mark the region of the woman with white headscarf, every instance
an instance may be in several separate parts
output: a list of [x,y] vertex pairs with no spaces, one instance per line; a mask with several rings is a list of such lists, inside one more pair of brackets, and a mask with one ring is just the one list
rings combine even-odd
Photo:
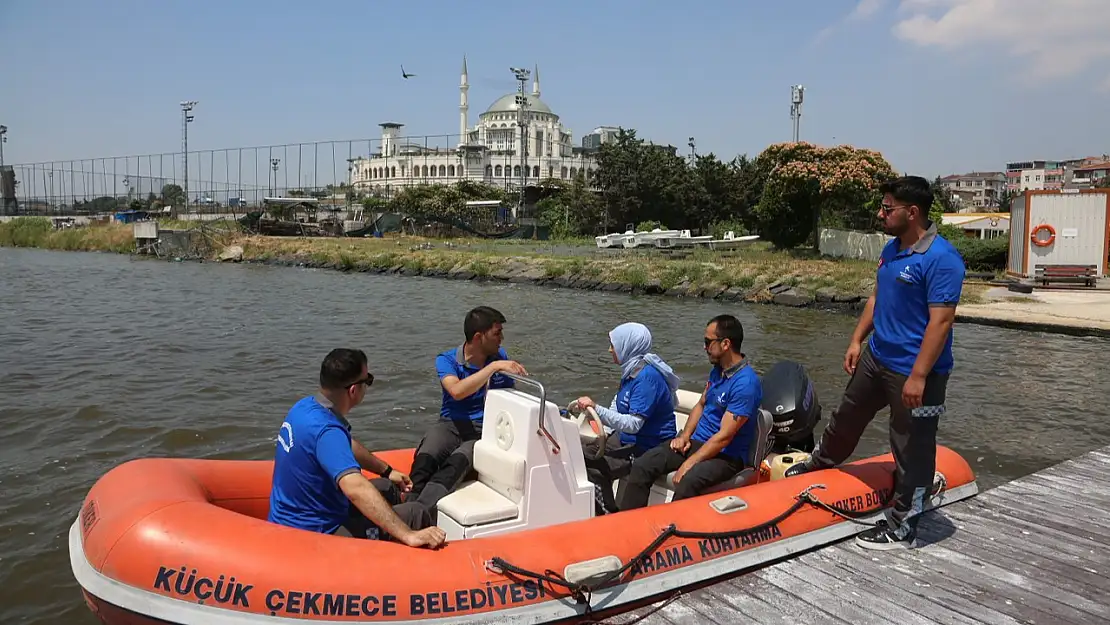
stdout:
[[609,407],[599,406],[588,395],[578,398],[577,403],[582,410],[592,406],[606,429],[608,435],[606,443],[607,453],[596,461],[587,461],[591,480],[600,486],[604,507],[611,511],[617,510],[610,487],[613,480],[626,475],[633,460],[651,449],[676,437],[675,410],[680,379],[659,356],[651,352],[652,338],[650,331],[643,324],[631,322],[619,325],[609,333],[610,343],[609,351],[613,356],[613,361],[621,366],[621,381],[617,392]]

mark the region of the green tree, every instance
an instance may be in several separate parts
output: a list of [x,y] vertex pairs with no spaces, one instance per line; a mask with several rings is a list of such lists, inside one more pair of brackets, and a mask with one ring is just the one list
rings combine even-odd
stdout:
[[163,186],[161,193],[163,202],[169,206],[185,206],[186,200],[183,188],[179,185],[172,183]]
[[875,151],[844,145],[825,148],[806,142],[774,144],[763,151],[757,159],[756,170],[766,178],[755,217],[762,237],[780,248],[793,248],[817,236],[817,225],[855,229],[873,229],[877,226],[875,206],[878,184],[894,177],[893,169],[881,154]]

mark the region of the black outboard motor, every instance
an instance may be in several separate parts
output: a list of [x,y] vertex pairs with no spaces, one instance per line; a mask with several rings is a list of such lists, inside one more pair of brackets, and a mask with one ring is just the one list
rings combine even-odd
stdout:
[[772,432],[772,452],[781,454],[791,450],[812,452],[815,446],[814,430],[821,417],[821,408],[813,382],[801,364],[791,361],[778,361],[762,378],[763,397],[761,407],[773,415],[774,425]]

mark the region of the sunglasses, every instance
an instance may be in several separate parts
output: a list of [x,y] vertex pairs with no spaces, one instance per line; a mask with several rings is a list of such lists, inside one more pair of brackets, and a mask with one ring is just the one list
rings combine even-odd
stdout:
[[884,205],[880,205],[880,212],[884,215],[888,215],[898,208],[904,208],[908,210],[911,207],[907,205],[896,205],[892,206]]
[[368,373],[366,378],[358,380],[348,385],[347,388],[351,388],[360,384],[364,384],[366,387],[370,387],[374,383],[374,378],[373,374]]
[[725,340],[725,338],[713,338],[703,337],[704,345],[707,349],[712,343]]

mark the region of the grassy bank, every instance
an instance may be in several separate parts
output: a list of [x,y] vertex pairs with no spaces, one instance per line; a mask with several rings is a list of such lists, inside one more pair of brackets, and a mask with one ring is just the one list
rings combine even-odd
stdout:
[[[409,236],[357,239],[272,237],[252,236],[234,231],[218,232],[219,245],[242,247],[242,261],[289,265],[305,265],[352,271],[447,277],[459,279],[493,279],[577,288],[678,296],[710,297],[733,301],[768,302],[796,306],[824,303],[854,304],[871,292],[874,285],[874,262],[810,258],[798,253],[772,251],[760,242],[728,255],[700,249],[681,259],[666,258],[653,251],[600,251],[589,242],[494,241],[479,239],[435,240]],[[0,245],[65,250],[94,250],[127,253],[135,251],[131,226],[114,224],[54,231],[47,220],[26,219],[0,224]],[[975,303],[983,289],[969,284],[965,291],[965,301]],[[213,229],[205,228],[211,238]]]

